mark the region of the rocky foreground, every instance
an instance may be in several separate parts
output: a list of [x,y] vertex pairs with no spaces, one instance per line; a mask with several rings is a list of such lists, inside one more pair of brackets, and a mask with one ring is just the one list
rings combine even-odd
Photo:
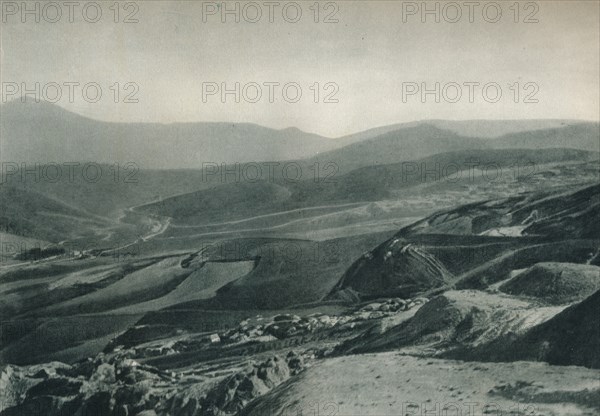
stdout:
[[[155,416],[297,415],[316,411],[332,415],[378,415],[419,414],[424,409],[441,410],[453,403],[464,415],[471,405],[472,414],[497,414],[592,415],[600,411],[600,370],[581,367],[564,367],[532,362],[551,361],[553,348],[565,340],[543,330],[583,313],[593,318],[588,309],[597,303],[599,292],[579,303],[556,305],[493,291],[455,290],[431,298],[383,299],[360,305],[338,315],[312,314],[307,315],[281,314],[269,317],[257,316],[243,321],[235,328],[213,333],[183,333],[173,338],[149,341],[134,345],[122,345],[127,336],[114,339],[103,354],[71,364],[55,362],[23,367],[9,365],[3,368],[0,380],[2,416],[41,415],[104,415],[111,416],[132,415]],[[588,346],[577,350],[594,357],[593,344],[598,344],[597,330],[586,325]],[[507,352],[512,348],[529,361],[500,362],[517,360],[485,353],[498,350],[499,344]],[[577,354],[572,361],[558,364],[590,365]],[[526,343],[533,336],[537,342]]]
[[302,317],[283,313],[266,319],[260,316],[240,322],[237,328],[213,334],[185,334],[175,339],[161,340],[127,348],[113,340],[105,353],[71,365],[58,362],[21,367],[9,365],[3,368],[0,380],[3,416],[18,415],[146,415],[236,415],[255,398],[262,396],[323,358],[332,355],[336,344],[353,336],[356,330],[382,324],[386,320],[406,319],[428,299],[411,300],[391,299],[367,305],[344,315],[334,316],[315,314]]

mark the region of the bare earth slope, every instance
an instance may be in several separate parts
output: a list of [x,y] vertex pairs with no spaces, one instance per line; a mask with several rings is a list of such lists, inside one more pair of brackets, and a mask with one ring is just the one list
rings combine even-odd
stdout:
[[600,409],[597,397],[599,391],[596,371],[568,367],[556,368],[545,364],[520,362],[496,364],[468,363],[434,359],[420,359],[393,352],[334,358],[312,367],[268,395],[253,402],[241,414],[245,416],[313,414],[317,405],[321,414],[358,415],[363,416],[441,414],[497,415],[506,414],[542,414],[550,416],[581,415],[592,415]]
[[[510,198],[479,202],[434,214],[402,229],[395,236],[360,258],[349,269],[331,294],[329,298],[344,298],[346,292],[352,292],[364,297],[382,296],[388,293],[411,296],[417,293],[441,288],[444,284],[455,285],[460,288],[484,288],[488,285],[509,278],[512,271],[529,267],[539,262],[556,261],[597,265],[599,261],[600,244],[598,227],[600,214],[600,184],[577,189],[523,194]],[[406,254],[413,252],[423,253],[430,260],[418,267],[412,257]],[[406,284],[414,277],[419,282],[412,292],[404,293]]]
[[553,304],[566,304],[582,300],[600,289],[600,267],[592,265],[584,265],[568,263],[537,263],[499,287],[501,291],[515,295],[522,295],[545,300]]

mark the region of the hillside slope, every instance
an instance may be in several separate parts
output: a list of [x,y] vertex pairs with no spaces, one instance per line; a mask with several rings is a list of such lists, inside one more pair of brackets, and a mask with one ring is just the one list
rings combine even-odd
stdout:
[[203,162],[221,163],[226,162],[250,162],[297,159],[309,157],[320,151],[329,150],[337,146],[333,140],[294,129],[277,130],[246,123],[178,123],[170,124],[148,123],[117,123],[94,120],[69,112],[56,105],[45,102],[29,102],[25,103],[15,100],[1,106],[2,161],[33,163],[89,162],[91,154],[94,162],[112,164],[133,162],[142,168],[177,169],[186,168],[201,169]]
[[[402,229],[393,237],[359,259],[352,265],[330,295],[331,298],[345,297],[345,292],[357,293],[365,297],[383,296],[390,292],[399,294],[398,272],[410,279],[417,278],[419,292],[443,287],[442,279],[435,278],[445,268],[453,271],[454,279],[445,278],[446,283],[462,288],[482,288],[507,278],[515,270],[529,267],[539,262],[547,261],[598,264],[600,247],[598,221],[600,210],[600,184],[574,190],[550,191],[524,194],[503,199],[474,203],[434,214]],[[421,272],[415,276],[410,270],[414,269],[411,258],[405,255],[410,249],[428,253],[436,259],[430,263],[441,265],[435,268],[423,269],[428,271],[425,275]]]
[[542,299],[552,304],[566,304],[582,300],[600,289],[600,267],[594,265],[551,262],[539,262],[514,277],[498,287],[500,291],[518,296],[527,296],[533,298]]
[[[413,188],[418,191],[420,186],[432,184],[441,187],[440,194],[449,189],[466,195],[468,188],[482,184],[503,192],[508,184],[524,187],[534,188],[539,181],[534,175],[547,166],[565,166],[578,170],[578,164],[593,163],[600,155],[586,150],[558,149],[530,150],[526,149],[478,150],[469,149],[440,153],[419,159],[397,162],[399,157],[393,153],[386,154],[386,159],[396,159],[395,163],[376,165],[359,168],[345,174],[340,173],[326,178],[308,178],[300,180],[286,180],[234,181],[191,193],[179,195],[139,207],[140,211],[173,218],[180,222],[198,225],[223,220],[236,220],[281,211],[335,204],[398,199],[409,189]],[[560,182],[564,176],[566,180],[572,180],[559,172],[547,180]],[[580,175],[595,179],[593,172],[588,174],[582,170]],[[487,180],[484,173],[492,169],[489,174],[494,180]]]
[[39,193],[4,185],[0,189],[0,231],[13,235],[29,237],[56,243],[66,239],[74,239],[86,237],[92,237],[115,225],[108,220],[94,215],[56,200],[47,197]]
[[600,368],[600,357],[598,353],[600,346],[600,315],[599,311],[600,299],[600,291],[597,292],[580,303],[573,305],[551,319],[534,328],[517,340],[501,354],[501,359],[522,360],[540,360],[559,365],[576,365],[594,368]]

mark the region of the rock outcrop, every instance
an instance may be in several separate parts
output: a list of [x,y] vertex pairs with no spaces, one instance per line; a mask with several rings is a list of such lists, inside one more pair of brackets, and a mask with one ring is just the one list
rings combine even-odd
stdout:
[[231,375],[213,380],[185,380],[181,374],[161,371],[151,366],[142,364],[131,358],[132,351],[122,351],[112,356],[102,354],[94,358],[71,365],[55,363],[26,367],[7,366],[3,369],[0,378],[2,405],[0,412],[1,416],[53,416],[72,415],[125,416],[134,415],[223,416],[236,414],[255,398],[264,394],[304,369],[304,357],[292,351],[283,358],[277,355],[260,362],[251,362],[243,369]]

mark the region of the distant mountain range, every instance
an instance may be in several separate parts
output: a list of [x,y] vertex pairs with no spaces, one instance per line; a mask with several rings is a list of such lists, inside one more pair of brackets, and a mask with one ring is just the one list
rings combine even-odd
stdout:
[[587,122],[565,124],[560,127],[514,132],[492,138],[463,136],[452,131],[439,128],[436,123],[424,122],[412,127],[405,127],[391,131],[320,154],[310,159],[312,165],[316,162],[324,163],[331,162],[337,163],[341,171],[348,171],[365,166],[382,165],[423,158],[446,152],[493,149],[529,149],[566,148],[596,152],[600,152],[600,124]]
[[276,130],[248,123],[178,123],[170,124],[148,123],[116,123],[93,120],[67,111],[56,105],[43,102],[22,103],[14,101],[1,106],[1,160],[6,161],[28,162],[35,163],[86,161],[110,164],[132,162],[143,168],[171,169],[178,168],[201,169],[203,162],[226,163],[291,159],[303,158],[335,147],[333,140],[303,132],[295,128]]
[[143,169],[201,169],[204,162],[217,163],[238,163],[308,159],[309,164],[318,161],[336,162],[346,171],[359,167],[415,159],[449,151],[492,148],[536,148],[557,147],[599,151],[599,123],[563,120],[488,120],[454,121],[436,120],[390,125],[334,139],[304,132],[295,128],[277,130],[248,123],[217,123],[209,122],[164,124],[156,123],[119,123],[94,120],[68,111],[55,104],[13,101],[0,106],[0,161],[34,163],[95,162],[108,164],[133,162]]

